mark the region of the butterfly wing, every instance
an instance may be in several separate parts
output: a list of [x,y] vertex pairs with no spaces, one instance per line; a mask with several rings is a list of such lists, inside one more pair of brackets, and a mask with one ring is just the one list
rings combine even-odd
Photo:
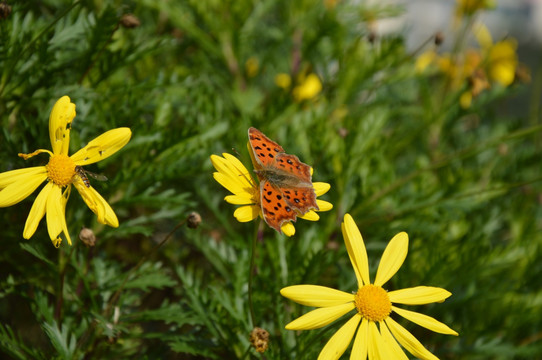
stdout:
[[260,183],[261,206],[264,220],[268,225],[282,234],[281,227],[283,223],[291,220],[296,221],[297,215],[295,209],[289,206],[280,188],[276,187],[266,180],[262,180]]
[[284,200],[289,207],[294,209],[299,215],[303,215],[312,209],[319,210],[319,208],[316,202],[316,195],[312,184],[309,184],[305,186],[291,187],[282,187],[278,189],[283,193]]
[[284,153],[281,153],[276,155],[276,166],[278,169],[295,176],[300,182],[311,183],[311,177],[310,166],[300,161],[297,156]]
[[266,167],[272,166],[275,161],[275,157],[280,153],[284,153],[284,149],[277,143],[265,136],[262,132],[255,128],[251,127],[248,131],[249,141],[252,151],[253,155],[253,159],[254,165],[256,169],[260,169]]

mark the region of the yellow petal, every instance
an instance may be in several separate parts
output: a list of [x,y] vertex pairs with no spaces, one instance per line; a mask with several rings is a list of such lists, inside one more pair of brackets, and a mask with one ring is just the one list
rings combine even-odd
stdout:
[[357,313],[338,330],[330,339],[319,354],[318,360],[326,360],[331,359],[336,360],[340,358],[347,348],[351,341],[361,319],[361,315]]
[[322,182],[314,182],[313,185],[316,195],[317,196],[321,196],[328,192],[330,188],[330,184]]
[[408,236],[406,232],[401,232],[393,237],[387,246],[382,256],[378,269],[374,285],[381,286],[389,280],[398,270],[402,265],[407,255],[408,249]]
[[349,256],[358,280],[358,286],[360,289],[363,285],[370,284],[368,261],[366,249],[360,232],[353,219],[349,214],[345,214],[344,221],[341,226],[343,235]]
[[119,226],[118,218],[113,210],[107,202],[92,186],[86,187],[82,181],[75,181],[74,184],[79,193],[89,208],[97,215],[97,219],[100,223],[109,225],[115,228]]
[[421,54],[417,59],[415,63],[415,69],[418,73],[422,72],[434,61],[437,56],[434,50],[430,50]]
[[339,305],[349,302],[353,302],[355,297],[354,294],[350,294],[339,290],[317,285],[295,285],[293,286],[286,287],[280,290],[281,295],[303,305],[317,307],[325,307]]
[[27,174],[18,176],[17,181],[10,184],[0,191],[0,207],[6,207],[11,206],[21,201],[30,195],[42,182],[46,180],[47,176],[46,173],[40,173],[36,174],[31,171],[31,175]]
[[483,23],[479,23],[474,27],[473,31],[476,38],[481,48],[485,50],[489,49],[492,45],[493,44],[493,40],[490,32],[488,28]]
[[380,322],[380,332],[382,336],[382,339],[384,343],[384,348],[388,349],[389,357],[391,359],[408,360],[408,358],[395,339],[390,332],[388,328],[384,322]]
[[373,358],[374,359],[396,359],[392,356],[392,352],[389,349],[377,327],[376,323],[372,321],[369,321],[369,359]]
[[[224,158],[216,155],[211,155],[211,161],[216,170],[231,181],[237,184],[236,186],[242,189],[248,189],[246,190],[240,190],[251,193],[251,189],[255,187],[255,185],[250,174],[244,165],[235,157],[229,154],[223,153]],[[233,192],[237,194],[239,192]]]
[[30,239],[35,232],[39,223],[45,214],[47,200],[52,189],[54,185],[51,181],[45,185],[36,198],[33,204],[29,214],[27,218],[23,232],[23,237],[26,239]]
[[492,80],[506,87],[513,83],[515,77],[515,73],[516,65],[511,63],[503,63],[497,64],[492,66],[489,72],[489,75]]
[[[365,360],[367,358],[368,350],[369,326],[369,320],[363,319],[358,329],[357,333],[352,349],[351,353],[350,360],[356,360],[361,359]],[[359,313],[353,316],[360,316]]]
[[230,168],[233,168],[239,174],[246,176],[245,181],[246,179],[250,185],[254,184],[251,177],[249,172],[242,162],[236,157],[228,153],[224,153],[222,154],[224,158],[229,164]]
[[438,360],[438,358],[427,350],[423,346],[414,336],[403,327],[392,319],[391,317],[387,317],[384,321],[394,336],[403,347],[412,354],[417,357],[421,359],[428,360]]
[[319,208],[319,210],[317,210],[321,212],[326,211],[328,211],[332,209],[333,207],[334,206],[330,203],[326,201],[320,200],[317,199],[316,202]]
[[124,127],[108,131],[89,142],[85,147],[81,149],[73,155],[71,157],[75,164],[81,166],[91,164],[102,160],[112,155],[126,145],[130,139],[131,135],[131,129]]
[[355,306],[353,302],[345,304],[320,308],[309,312],[286,325],[285,329],[292,330],[308,330],[320,328],[334,321],[355,308]]
[[243,187],[243,184],[238,180],[224,174],[220,172],[213,173],[213,178],[221,185],[233,194],[246,197],[252,197],[252,193],[250,188]]
[[442,302],[452,294],[444,289],[436,287],[423,286],[419,286],[415,287],[392,291],[388,292],[388,295],[392,303],[397,303],[409,305],[419,305],[432,303],[437,302]]
[[45,166],[40,166],[36,167],[33,167],[14,170],[0,173],[0,190],[6,187],[12,183],[21,181],[25,182],[32,177],[44,174],[46,175],[47,171]]
[[377,336],[379,336],[379,333],[375,323],[372,321],[368,321],[368,356],[369,360],[377,360],[386,359],[382,357],[380,355]]
[[435,332],[444,334],[453,335],[458,335],[458,333],[447,326],[443,323],[429,316],[415,312],[398,308],[392,305],[392,310],[403,317],[419,325]]
[[242,222],[248,222],[253,220],[258,217],[260,212],[260,207],[258,206],[251,205],[247,206],[243,206],[236,209],[233,214],[237,221]]
[[71,186],[68,186],[67,188],[62,195],[61,208],[62,214],[61,218],[61,222],[62,230],[66,238],[68,243],[70,246],[72,245],[71,238],[68,231],[66,222],[65,217],[65,212],[66,206],[71,190]]
[[254,204],[254,203],[251,196],[248,196],[245,194],[241,195],[230,195],[225,197],[224,200],[229,203],[231,204],[238,205],[249,205]]
[[62,202],[62,188],[56,185],[53,185],[50,191],[46,200],[46,219],[49,236],[52,241],[56,239],[59,236],[63,229],[63,221],[65,224]]
[[75,104],[71,103],[69,96],[62,96],[55,104],[51,112],[49,122],[49,132],[52,149],[54,154],[61,154],[68,155],[70,135],[71,124],[76,114],[75,108]]
[[281,230],[283,233],[285,235],[289,237],[293,236],[295,233],[295,229],[294,225],[290,222],[286,222],[281,226]]
[[317,221],[321,218],[320,217],[315,211],[311,210],[299,217],[305,220],[312,221]]

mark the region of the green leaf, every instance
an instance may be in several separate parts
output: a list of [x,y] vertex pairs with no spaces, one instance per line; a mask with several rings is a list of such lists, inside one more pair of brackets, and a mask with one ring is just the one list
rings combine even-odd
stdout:
[[63,326],[62,330],[60,330],[55,320],[51,323],[43,323],[42,327],[49,338],[53,346],[57,352],[61,359],[68,360],[73,359],[75,354],[76,348],[76,339],[74,333],[70,334],[70,330],[69,330],[67,325]]

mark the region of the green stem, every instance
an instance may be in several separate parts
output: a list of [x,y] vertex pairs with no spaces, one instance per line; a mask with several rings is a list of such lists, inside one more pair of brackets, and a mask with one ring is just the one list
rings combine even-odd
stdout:
[[91,70],[97,62],[98,60],[103,54],[108,45],[110,44],[113,38],[115,32],[119,29],[120,23],[119,21],[111,33],[109,38],[107,41],[98,52],[96,56],[91,61],[91,62],[84,73],[82,75],[78,81],[78,84],[82,84],[83,81],[88,75]]
[[241,358],[241,360],[243,360],[247,358],[247,357],[250,353],[250,352],[252,345],[249,345],[246,350],[243,354]]
[[67,264],[73,253],[76,246],[71,246],[71,249],[67,259],[64,259],[63,253],[65,252],[61,251],[59,253],[59,288],[57,296],[57,301],[54,316],[57,322],[60,329],[61,329],[62,323],[61,319],[62,315],[63,299],[63,293]]
[[248,295],[249,307],[251,319],[251,328],[255,327],[256,321],[252,296],[253,286],[253,279],[255,259],[255,255],[256,251],[255,250],[257,243],[258,232],[260,227],[261,221],[256,223],[254,234],[251,244],[251,255],[249,269],[248,291]]

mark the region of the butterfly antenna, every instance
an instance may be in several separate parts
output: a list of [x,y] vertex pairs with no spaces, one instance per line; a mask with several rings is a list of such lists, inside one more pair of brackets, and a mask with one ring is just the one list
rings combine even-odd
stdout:
[[232,149],[233,153],[237,155],[237,157],[241,157],[240,153],[236,150],[237,149],[233,147]]

